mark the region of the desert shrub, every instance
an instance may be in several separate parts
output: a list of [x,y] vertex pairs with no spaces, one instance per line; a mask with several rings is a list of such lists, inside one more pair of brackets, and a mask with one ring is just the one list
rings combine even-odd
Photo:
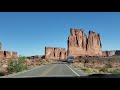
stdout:
[[84,64],[83,63],[79,63],[79,66],[80,68],[84,68]]
[[80,69],[82,70],[86,73],[91,74],[95,73],[99,73],[99,70],[90,68],[83,68],[85,69]]
[[25,59],[27,58],[23,57],[19,57],[18,59],[14,59],[10,60],[10,62],[8,64],[8,68],[7,68],[9,73],[18,72],[22,71],[27,69],[27,64]]
[[89,63],[89,60],[87,58],[84,63]]
[[112,68],[114,66],[110,63],[107,63],[105,67],[106,68]]
[[80,57],[79,62],[84,63],[85,61],[82,57],[81,59]]
[[109,70],[105,67],[101,68],[98,70],[101,72],[107,73],[108,71]]
[[13,60],[10,60],[9,64],[8,62],[8,72],[11,73],[15,71],[15,65],[17,61]]
[[96,60],[91,60],[90,63],[92,64],[94,64],[99,61]]

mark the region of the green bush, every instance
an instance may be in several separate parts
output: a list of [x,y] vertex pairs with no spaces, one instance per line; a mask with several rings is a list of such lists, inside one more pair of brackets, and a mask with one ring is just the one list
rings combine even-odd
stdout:
[[10,60],[10,62],[8,64],[8,71],[9,73],[18,72],[28,69],[27,68],[26,60],[25,59],[27,58],[23,57],[19,57],[18,59],[14,59]]

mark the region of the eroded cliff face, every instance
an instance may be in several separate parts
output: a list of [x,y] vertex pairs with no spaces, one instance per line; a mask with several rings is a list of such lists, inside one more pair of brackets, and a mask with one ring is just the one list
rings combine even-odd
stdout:
[[5,58],[4,53],[3,51],[0,51],[0,58]]
[[10,51],[4,51],[5,58],[12,58]]
[[101,35],[92,31],[89,31],[89,35],[87,39],[87,37],[85,33],[84,33],[82,29],[75,29],[71,28],[70,31],[70,36],[68,38],[68,56],[69,56],[71,55],[76,57],[77,56],[83,56],[87,55],[92,56],[101,56],[102,54],[102,46],[100,36]]
[[87,48],[87,54],[90,56],[102,56],[102,46],[100,36],[101,35],[92,31],[89,31],[88,41]]
[[65,48],[61,48],[51,47],[45,47],[45,58],[47,59],[51,59],[62,60],[66,58],[66,52]]
[[84,33],[82,29],[70,29],[70,36],[68,38],[68,54],[71,55],[77,56],[81,55],[85,55],[86,51],[86,42],[87,38],[85,33]]
[[54,59],[55,56],[54,52],[54,48],[52,47],[45,47],[45,58],[48,59]]

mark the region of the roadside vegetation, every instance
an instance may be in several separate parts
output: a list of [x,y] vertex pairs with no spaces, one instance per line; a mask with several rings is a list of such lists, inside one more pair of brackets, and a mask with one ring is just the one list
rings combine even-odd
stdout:
[[17,59],[13,59],[9,61],[7,71],[8,69],[8,73],[10,73],[10,74],[15,72],[15,73],[25,70],[27,70],[27,66],[26,59],[25,57],[20,57]]
[[120,58],[114,57],[115,58],[111,57],[106,57],[108,58],[104,57],[79,57],[75,59],[75,63],[72,64],[73,67],[79,70],[81,70],[85,72],[87,74],[120,74]]
[[10,74],[17,73],[22,71],[31,69],[41,65],[45,65],[50,63],[57,62],[53,60],[39,58],[37,59],[29,59],[23,56],[18,57],[20,58],[6,59],[1,59],[0,62],[0,76],[9,75]]

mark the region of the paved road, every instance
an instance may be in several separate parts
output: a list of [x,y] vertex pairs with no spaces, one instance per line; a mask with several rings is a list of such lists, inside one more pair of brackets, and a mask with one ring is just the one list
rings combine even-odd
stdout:
[[69,66],[67,63],[63,62],[56,62],[58,63],[47,64],[49,65],[40,66],[34,69],[18,73],[19,74],[6,76],[4,77],[8,78],[17,78],[32,77],[73,77],[86,76],[82,71],[78,71]]

